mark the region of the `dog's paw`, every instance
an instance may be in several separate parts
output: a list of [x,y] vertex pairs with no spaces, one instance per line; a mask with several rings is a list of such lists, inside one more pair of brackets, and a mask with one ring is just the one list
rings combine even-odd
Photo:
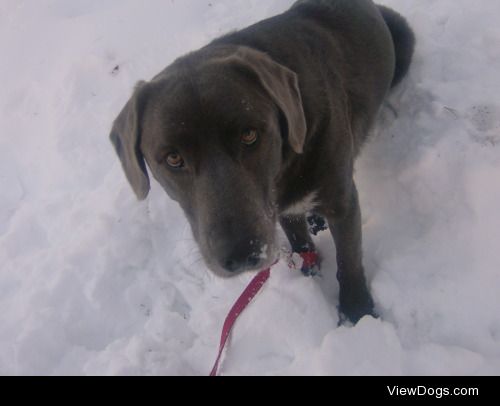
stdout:
[[309,232],[313,235],[317,236],[320,232],[328,230],[328,226],[326,220],[322,217],[318,215],[314,214],[312,214],[307,216],[307,221],[309,229]]
[[346,293],[342,293],[342,288],[339,300],[339,316],[340,318],[339,325],[349,322],[355,325],[365,316],[371,316],[378,319],[378,315],[375,313],[374,306],[374,302],[371,295],[365,285],[357,289],[352,289]]
[[302,266],[301,269],[302,274],[306,277],[322,277],[320,265],[316,264],[312,266]]

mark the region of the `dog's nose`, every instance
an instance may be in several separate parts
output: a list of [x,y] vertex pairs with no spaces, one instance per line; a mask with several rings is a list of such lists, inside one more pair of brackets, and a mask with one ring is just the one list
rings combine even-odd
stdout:
[[234,273],[245,270],[250,269],[257,269],[262,262],[261,255],[256,253],[252,253],[248,255],[243,255],[236,251],[226,258],[223,264],[224,269],[230,272]]

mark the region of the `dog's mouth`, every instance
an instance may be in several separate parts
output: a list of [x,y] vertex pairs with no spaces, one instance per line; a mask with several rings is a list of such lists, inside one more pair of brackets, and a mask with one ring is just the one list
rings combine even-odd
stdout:
[[278,261],[280,255],[280,251],[277,244],[273,242],[272,244],[265,244],[261,246],[259,250],[252,252],[246,257],[220,259],[216,261],[206,258],[205,260],[207,265],[214,274],[225,279],[231,278],[247,272],[258,272],[269,268]]

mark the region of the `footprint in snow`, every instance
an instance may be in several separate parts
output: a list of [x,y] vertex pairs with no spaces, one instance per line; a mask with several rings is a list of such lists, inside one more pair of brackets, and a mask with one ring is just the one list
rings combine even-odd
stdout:
[[477,142],[485,146],[495,146],[500,144],[500,107],[493,105],[486,105],[475,105],[467,112],[466,117],[473,128],[472,138]]

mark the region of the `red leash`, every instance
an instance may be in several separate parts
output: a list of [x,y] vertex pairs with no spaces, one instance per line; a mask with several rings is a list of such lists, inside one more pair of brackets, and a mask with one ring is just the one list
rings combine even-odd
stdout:
[[218,356],[210,376],[217,376],[219,364],[224,348],[233,326],[239,316],[261,289],[270,277],[270,268],[259,273],[250,283],[243,293],[236,302],[226,318],[223,328],[221,338]]
[[[214,366],[209,376],[217,376],[220,360],[227,341],[234,325],[241,313],[245,310],[248,305],[259,292],[270,277],[270,268],[257,274],[233,306],[225,320],[222,331],[218,355]],[[311,268],[319,262],[319,255],[315,252],[308,252],[299,254],[303,261],[301,266],[303,270],[306,268]],[[294,269],[295,265],[293,262],[289,262],[289,266]]]

